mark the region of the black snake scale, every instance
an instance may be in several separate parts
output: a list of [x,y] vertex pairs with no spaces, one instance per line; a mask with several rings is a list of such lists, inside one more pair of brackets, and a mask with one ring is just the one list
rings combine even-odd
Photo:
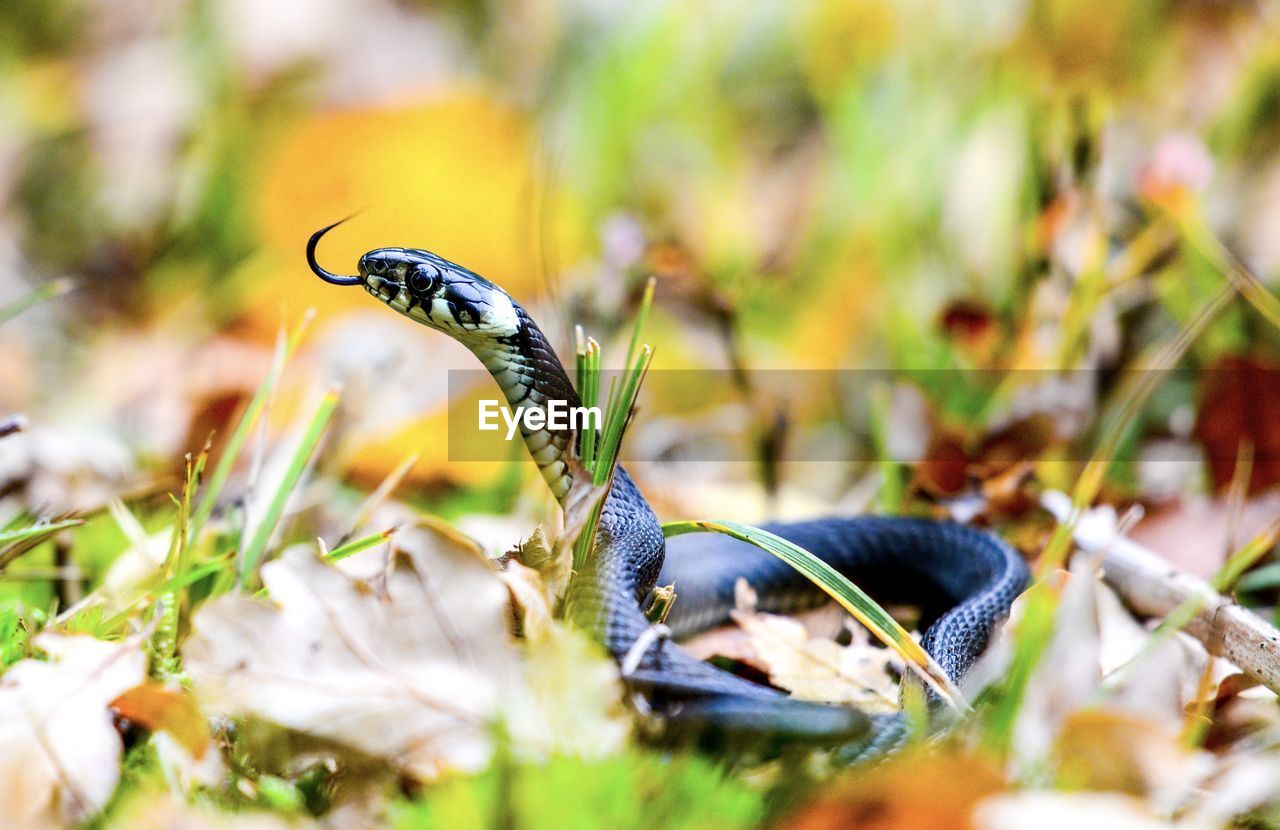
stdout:
[[[594,558],[572,581],[566,606],[569,617],[596,638],[628,670],[627,681],[676,733],[691,730],[700,735],[752,735],[773,740],[816,740],[832,746],[854,747],[851,757],[894,746],[906,732],[901,715],[869,718],[856,710],[794,700],[773,689],[733,676],[693,657],[653,632],[640,607],[655,584],[676,584],[678,596],[668,623],[677,637],[727,621],[734,606],[734,585],[741,576],[756,590],[762,610],[786,612],[816,605],[824,596],[789,565],[748,544],[720,535],[682,536],[665,542],[656,516],[626,471],[620,467],[602,512]],[[1027,567],[1012,548],[993,534],[952,523],[905,518],[855,517],[769,525],[765,528],[822,557],[881,602],[912,604],[921,607],[925,649],[958,682],[985,648],[990,634],[1027,581]],[[315,262],[314,247],[328,227],[312,235],[307,258],[315,274],[336,285],[359,285],[397,311],[457,339],[472,350],[497,381],[511,407],[544,407],[549,400],[581,404],[555,352],[529,315],[501,289],[473,272],[423,250],[380,248],[361,257],[358,276],[331,275]],[[548,484],[562,504],[571,483],[567,452],[574,435],[567,431],[524,430],[523,439]]]

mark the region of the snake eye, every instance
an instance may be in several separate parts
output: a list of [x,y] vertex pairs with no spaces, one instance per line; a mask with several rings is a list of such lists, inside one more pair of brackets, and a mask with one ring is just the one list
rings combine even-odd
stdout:
[[408,274],[407,283],[411,291],[424,295],[429,293],[436,285],[440,277],[440,273],[434,266],[427,264],[419,264]]

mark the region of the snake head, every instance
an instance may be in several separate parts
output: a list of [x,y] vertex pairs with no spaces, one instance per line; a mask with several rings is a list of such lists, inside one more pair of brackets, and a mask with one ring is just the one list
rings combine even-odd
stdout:
[[315,256],[315,248],[321,236],[340,222],[317,231],[310,239],[307,250],[308,261],[314,273],[326,282],[339,285],[361,285],[373,296],[395,310],[421,323],[468,343],[493,338],[514,336],[522,324],[518,307],[505,291],[474,272],[430,252],[420,249],[389,247],[372,250],[362,256],[357,265],[357,275],[347,276],[332,274],[318,265]]

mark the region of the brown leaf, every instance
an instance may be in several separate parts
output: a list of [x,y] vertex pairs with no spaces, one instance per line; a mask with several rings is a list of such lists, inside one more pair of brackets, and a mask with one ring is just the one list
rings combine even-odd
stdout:
[[197,760],[203,757],[210,743],[211,735],[207,722],[198,710],[189,694],[154,683],[148,682],[128,690],[111,702],[110,706],[116,714],[151,731],[166,731]]
[[843,830],[856,827],[860,830],[955,830],[971,826],[969,818],[974,807],[985,798],[1002,790],[1004,785],[998,770],[985,759],[957,754],[936,756],[914,754],[898,758],[885,765],[843,780],[779,825],[786,830]]
[[891,650],[871,646],[865,639],[844,647],[829,639],[811,638],[803,622],[783,616],[738,610],[732,617],[748,636],[750,645],[774,685],[800,699],[856,706],[867,711],[886,713],[896,711],[898,706],[898,687],[890,667],[897,662]]
[[511,558],[497,574],[510,591],[512,607],[519,629],[518,633],[527,639],[536,640],[545,635],[553,617],[552,606],[548,598],[548,590],[541,576],[533,569]]
[[1224,488],[1231,483],[1241,443],[1248,442],[1254,448],[1249,492],[1254,493],[1280,481],[1280,366],[1247,357],[1227,357],[1207,369],[1202,378],[1201,399],[1194,433],[1204,446],[1215,487]]
[[948,337],[960,347],[967,351],[980,363],[985,363],[990,357],[999,337],[998,321],[988,306],[977,299],[957,299],[948,304],[942,311],[939,317],[939,323]]
[[969,462],[962,436],[938,429],[931,439],[924,460],[916,467],[915,484],[928,495],[937,498],[954,496],[965,490],[968,483],[967,469]]

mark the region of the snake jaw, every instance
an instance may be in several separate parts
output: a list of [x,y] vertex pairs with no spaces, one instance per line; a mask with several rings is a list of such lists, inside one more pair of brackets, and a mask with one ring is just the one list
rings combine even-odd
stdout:
[[366,289],[375,297],[385,303],[391,304],[398,296],[403,288],[402,284],[394,279],[370,274],[365,279]]

